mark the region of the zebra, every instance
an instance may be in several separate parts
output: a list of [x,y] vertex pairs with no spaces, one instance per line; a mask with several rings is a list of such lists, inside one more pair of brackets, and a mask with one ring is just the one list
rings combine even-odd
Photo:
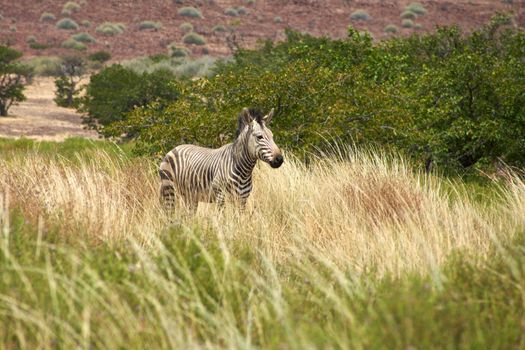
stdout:
[[267,163],[273,168],[279,168],[284,161],[281,151],[274,141],[272,132],[267,127],[275,113],[273,108],[266,116],[257,110],[244,108],[238,117],[238,126],[234,142],[215,149],[206,148],[194,145],[180,145],[168,152],[163,159],[159,168],[159,175],[161,180],[160,193],[161,201],[166,209],[173,209],[176,195],[194,212],[199,202],[215,202],[223,206],[226,196],[230,195],[244,207],[252,189],[252,173],[258,159]]

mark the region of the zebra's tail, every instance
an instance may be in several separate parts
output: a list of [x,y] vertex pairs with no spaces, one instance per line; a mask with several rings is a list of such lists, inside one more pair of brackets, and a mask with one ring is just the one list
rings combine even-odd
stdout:
[[160,194],[160,199],[161,203],[166,210],[173,210],[175,206],[175,189],[173,179],[173,175],[169,166],[168,162],[163,161],[160,166],[159,171],[159,175],[161,179]]

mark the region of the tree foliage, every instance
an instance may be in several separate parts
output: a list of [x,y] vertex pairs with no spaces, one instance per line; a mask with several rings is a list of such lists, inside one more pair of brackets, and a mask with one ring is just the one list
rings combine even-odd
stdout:
[[163,153],[177,144],[189,142],[216,147],[234,138],[234,116],[244,107],[249,106],[266,110],[276,107],[278,114],[272,122],[278,144],[305,153],[327,146],[327,140],[359,144],[375,144],[400,150],[428,165],[432,163],[449,169],[463,169],[488,166],[498,161],[520,166],[525,163],[525,33],[510,25],[508,17],[498,16],[479,30],[466,34],[456,27],[439,28],[433,33],[392,39],[376,43],[367,35],[350,28],[346,39],[317,38],[294,32],[287,32],[287,40],[277,44],[266,42],[257,50],[239,50],[232,61],[225,61],[217,66],[214,76],[193,81],[178,82],[181,93],[180,98],[168,104],[150,103],[134,110],[108,129],[116,136],[126,130],[134,130],[140,152]]
[[31,70],[17,61],[23,54],[9,47],[0,45],[0,116],[6,116],[9,109],[14,103],[24,101],[26,98],[23,93],[25,86],[31,78]]
[[61,74],[55,81],[56,90],[55,94],[56,96],[54,100],[58,106],[67,107],[77,107],[79,103],[79,96],[81,89],[78,85],[85,71],[85,64],[82,58],[76,56],[64,57],[61,66]]
[[[104,135],[109,136],[113,135],[105,129],[108,125],[122,120],[135,108],[146,106],[156,101],[163,107],[166,102],[176,100],[179,95],[176,84],[171,82],[175,79],[171,71],[161,70],[150,73],[139,74],[120,65],[113,65],[90,77],[90,82],[86,89],[86,95],[81,99],[79,110],[86,113],[84,122]],[[127,131],[122,132],[129,135]]]

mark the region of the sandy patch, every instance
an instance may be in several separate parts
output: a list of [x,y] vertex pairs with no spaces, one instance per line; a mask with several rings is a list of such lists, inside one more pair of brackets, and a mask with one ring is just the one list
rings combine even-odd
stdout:
[[53,78],[35,78],[32,85],[28,86],[25,93],[28,99],[16,106],[10,108],[8,117],[0,117],[0,137],[15,137],[13,138],[25,137],[38,140],[48,140],[61,141],[69,137],[83,137],[95,139],[98,137],[97,133],[91,130],[86,130],[81,122],[81,116],[73,109],[59,107],[53,102],[55,88]]

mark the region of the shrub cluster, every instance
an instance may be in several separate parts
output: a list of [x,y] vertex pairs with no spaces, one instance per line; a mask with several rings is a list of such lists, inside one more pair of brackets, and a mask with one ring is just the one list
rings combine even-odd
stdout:
[[40,17],[40,21],[43,22],[51,22],[55,20],[56,19],[55,15],[49,12],[44,12]]
[[150,29],[154,30],[158,30],[162,28],[162,24],[160,22],[150,21],[143,21],[139,23],[139,30],[146,30]]
[[[422,164],[438,164],[444,168],[461,169],[490,166],[498,160],[514,165],[525,165],[525,124],[521,122],[525,111],[525,32],[507,25],[509,18],[498,16],[485,26],[469,34],[462,33],[458,28],[441,28],[432,33],[374,43],[369,35],[350,29],[346,40],[334,40],[287,32],[287,41],[277,44],[267,43],[257,50],[239,50],[232,61],[225,62],[216,67],[216,76],[187,83],[188,94],[160,109],[153,105],[137,109],[113,127],[116,136],[127,130],[134,130],[138,145],[144,151],[163,152],[182,140],[213,146],[224,144],[224,134],[232,141],[234,134],[233,118],[243,107],[250,106],[266,110],[275,107],[279,113],[273,120],[276,137],[284,147],[307,153],[326,146],[327,138],[355,144],[377,144],[396,148],[420,160]],[[207,125],[204,131],[199,125]]]
[[162,109],[167,103],[176,100],[179,95],[179,88],[172,82],[174,77],[169,71],[161,70],[155,72],[139,74],[120,65],[113,65],[92,76],[84,97],[80,101],[81,105],[80,110],[87,113],[85,120],[87,124],[104,134],[106,126],[112,123],[123,119],[127,113],[137,107],[146,106],[154,102]]
[[183,36],[183,39],[182,39],[185,44],[192,44],[196,45],[201,46],[206,44],[206,41],[204,37],[194,32],[190,32]]
[[107,36],[115,36],[123,33],[125,29],[125,25],[121,23],[105,22],[104,23],[100,25],[96,28],[96,32]]
[[189,17],[198,18],[202,18],[202,14],[199,10],[194,7],[182,7],[182,8],[178,10],[178,14],[182,16]]
[[77,30],[79,27],[77,23],[73,20],[69,18],[65,18],[60,20],[59,20],[56,25],[56,26],[58,29],[69,30]]

